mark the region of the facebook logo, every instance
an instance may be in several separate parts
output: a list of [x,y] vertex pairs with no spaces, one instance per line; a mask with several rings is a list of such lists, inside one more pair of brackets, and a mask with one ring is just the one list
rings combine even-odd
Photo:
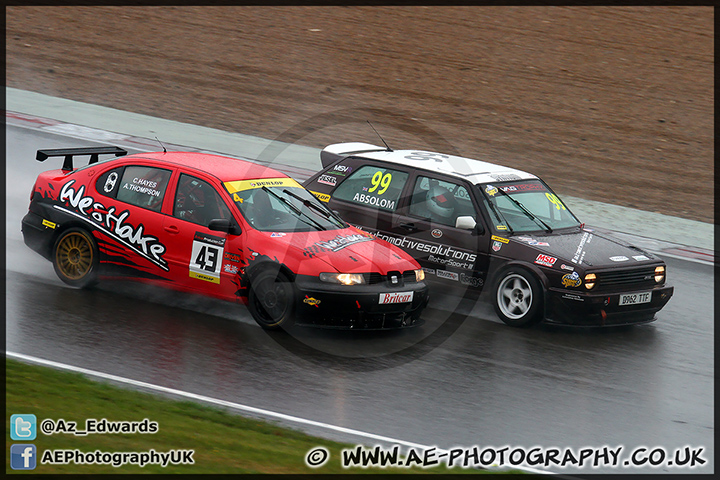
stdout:
[[27,441],[35,439],[37,434],[36,425],[36,416],[33,414],[16,414],[11,416],[10,429],[11,430],[10,434],[12,440],[23,440]]
[[11,468],[15,470],[31,470],[36,468],[36,449],[35,445],[29,444],[13,444],[11,447]]

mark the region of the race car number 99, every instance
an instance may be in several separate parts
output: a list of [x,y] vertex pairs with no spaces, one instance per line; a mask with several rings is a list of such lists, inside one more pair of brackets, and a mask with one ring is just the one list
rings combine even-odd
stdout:
[[367,192],[373,192],[379,188],[377,187],[382,187],[377,193],[381,195],[386,192],[392,180],[392,173],[387,173],[383,175],[383,171],[377,171],[373,176],[371,180],[372,186]]

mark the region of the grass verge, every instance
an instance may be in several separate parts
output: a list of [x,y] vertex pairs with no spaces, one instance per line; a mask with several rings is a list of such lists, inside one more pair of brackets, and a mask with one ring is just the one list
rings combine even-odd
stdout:
[[[343,469],[340,463],[341,451],[355,446],[314,437],[264,421],[244,417],[216,408],[185,401],[177,401],[93,381],[81,375],[23,363],[6,358],[6,473],[23,473],[10,468],[10,445],[20,443],[35,444],[37,451],[37,467],[32,473],[98,474],[103,473],[188,473],[192,474],[245,473],[289,474],[376,473],[481,473],[475,470],[448,469],[440,466],[432,468]],[[158,424],[157,433],[125,433],[78,435],[57,433],[52,435],[39,434],[34,441],[10,440],[10,417],[14,414],[35,414],[38,424],[47,419],[77,422],[77,430],[86,430],[86,419],[105,419],[109,422],[149,420]],[[59,449],[86,452],[167,452],[171,450],[192,450],[193,465],[162,465],[150,464],[143,466],[128,464],[118,467],[110,465],[48,464],[40,462],[48,452]],[[309,451],[320,445],[329,451],[329,461],[319,468],[309,468],[304,460]]]

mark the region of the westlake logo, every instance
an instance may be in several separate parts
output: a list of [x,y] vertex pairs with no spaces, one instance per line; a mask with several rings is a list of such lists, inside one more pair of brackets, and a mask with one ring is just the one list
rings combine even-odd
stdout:
[[414,292],[409,292],[385,293],[380,294],[379,304],[395,304],[412,302],[413,298]]
[[355,235],[344,236],[338,235],[332,240],[320,242],[315,242],[317,246],[333,252],[336,252],[350,245],[367,241],[372,241],[375,237],[359,234],[353,234]]

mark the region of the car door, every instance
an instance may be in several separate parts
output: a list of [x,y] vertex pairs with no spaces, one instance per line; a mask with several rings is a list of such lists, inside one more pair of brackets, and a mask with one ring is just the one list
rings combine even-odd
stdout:
[[204,177],[198,174],[180,171],[173,180],[172,201],[163,220],[162,236],[168,248],[166,256],[174,281],[194,291],[221,298],[233,298],[238,288],[237,277],[240,264],[225,260],[236,253],[236,245],[239,241],[239,235],[212,230],[208,228],[211,220],[222,219],[237,223],[224,199],[210,178]]
[[173,169],[133,162],[112,168],[100,174],[95,181],[94,186],[98,196],[93,205],[92,218],[98,226],[96,236],[107,274],[113,276],[135,276],[158,280],[167,278],[169,269],[165,255],[168,247],[160,238],[162,231],[162,211]]
[[[409,194],[402,205],[395,213],[390,231],[396,238],[402,239],[400,245],[415,257],[425,270],[428,279],[449,288],[470,289],[481,291],[487,277],[489,258],[486,251],[487,239],[487,230],[484,225],[476,203],[471,195],[472,187],[458,179],[435,174],[429,171],[421,171],[414,174],[408,181]],[[458,228],[458,218],[462,227]],[[474,229],[468,227],[475,223]]]

